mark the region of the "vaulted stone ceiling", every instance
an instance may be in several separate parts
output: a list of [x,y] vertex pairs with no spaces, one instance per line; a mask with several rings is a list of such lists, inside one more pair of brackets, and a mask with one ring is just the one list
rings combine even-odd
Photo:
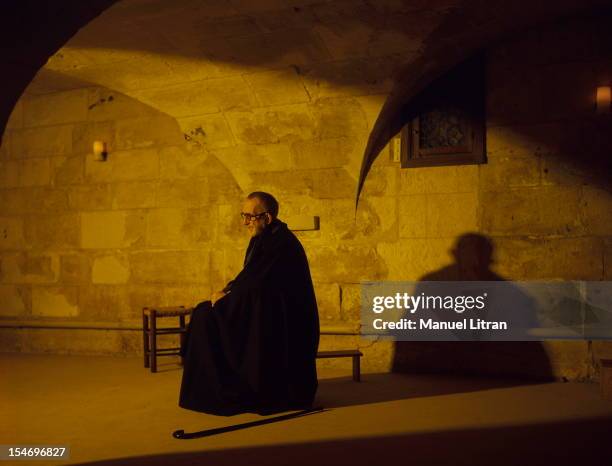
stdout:
[[[360,180],[364,179],[372,160],[397,129],[396,115],[407,102],[432,79],[478,48],[486,45],[506,33],[596,6],[609,5],[611,1],[559,0],[527,4],[506,0],[487,1],[435,0],[176,0],[124,0],[116,3],[86,25],[49,59],[26,91],[32,93],[99,85],[123,93],[176,118],[185,134],[195,131],[193,117],[197,115],[222,115],[227,119],[227,113],[251,112],[261,106],[312,103],[327,97],[358,95],[377,95],[364,110],[368,114],[369,141],[362,146],[365,151]],[[206,132],[213,145],[224,146],[224,122],[211,116]],[[272,132],[281,139],[303,125],[300,119],[289,119]],[[257,144],[260,140],[243,128],[242,142]],[[256,119],[250,126],[265,125],[270,122]],[[352,164],[351,171],[359,171],[359,165]]]

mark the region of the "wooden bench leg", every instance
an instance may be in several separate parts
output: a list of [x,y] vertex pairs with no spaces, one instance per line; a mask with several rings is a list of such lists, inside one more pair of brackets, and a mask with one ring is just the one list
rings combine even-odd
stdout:
[[148,317],[145,313],[143,308],[143,314],[142,318],[143,322],[143,341],[144,363],[144,367],[149,369],[150,365],[150,358],[149,335],[149,328]]
[[150,327],[149,334],[150,340],[149,338],[150,344],[150,364],[151,372],[155,373],[157,370],[156,358],[157,356],[156,333],[156,311],[151,309],[150,318]]
[[353,356],[353,380],[356,382],[360,382],[360,357],[358,356]]

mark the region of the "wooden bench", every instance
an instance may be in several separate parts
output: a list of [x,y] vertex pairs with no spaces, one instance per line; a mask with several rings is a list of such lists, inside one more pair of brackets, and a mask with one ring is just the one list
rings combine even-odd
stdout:
[[[142,312],[143,324],[143,342],[144,364],[144,368],[150,368],[151,372],[157,372],[157,357],[162,356],[180,355],[180,351],[184,344],[185,334],[187,330],[185,318],[192,313],[193,308],[182,306],[174,306],[172,307],[144,307]],[[342,358],[351,357],[353,361],[353,366],[352,377],[354,381],[360,382],[360,359],[363,355],[360,351],[356,350],[343,350],[319,351],[316,356],[318,359],[333,358]],[[157,335],[180,334],[180,346],[171,348],[158,348],[157,343]],[[158,318],[166,318],[169,317],[179,317],[179,327],[159,328],[157,322]]]
[[[144,368],[150,368],[151,372],[157,372],[157,357],[179,355],[185,340],[185,335],[187,330],[185,318],[192,313],[192,308],[187,308],[184,306],[175,306],[171,307],[144,307],[142,311],[143,327],[142,333],[143,337]],[[180,334],[180,346],[169,348],[158,348],[157,343],[157,335]],[[157,320],[161,318],[167,318],[170,317],[178,317],[179,321],[178,327],[171,327],[159,328]]]
[[337,358],[352,357],[353,361],[353,372],[352,376],[354,381],[360,382],[360,359],[363,354],[358,350],[335,350],[331,351],[321,351],[317,353],[317,358],[323,359],[324,358]]

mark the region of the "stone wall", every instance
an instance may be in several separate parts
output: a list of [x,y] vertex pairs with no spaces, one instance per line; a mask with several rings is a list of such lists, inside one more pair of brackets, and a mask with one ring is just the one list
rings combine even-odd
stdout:
[[[359,323],[359,283],[363,280],[416,280],[454,262],[450,252],[459,236],[474,231],[492,240],[495,250],[494,271],[509,279],[609,280],[612,276],[612,200],[609,187],[592,167],[601,154],[610,154],[610,139],[600,118],[593,117],[593,94],[602,76],[610,76],[610,61],[591,46],[593,27],[581,22],[568,29],[537,30],[489,50],[487,102],[487,165],[401,169],[387,148],[381,153],[367,179],[356,213],[354,199],[357,175],[366,139],[391,88],[391,76],[405,57],[397,54],[334,60],[312,45],[302,51],[310,61],[306,68],[277,63],[273,70],[234,66],[230,75],[170,86],[158,80],[129,82],[130,96],[106,88],[94,87],[43,94],[25,94],[14,109],[0,152],[0,317],[5,320],[47,320],[99,322],[135,322],[143,305],[195,304],[220,287],[239,270],[246,241],[238,216],[242,196],[253,190],[271,191],[281,202],[280,217],[320,216],[320,230],[297,232],[309,256],[323,326],[351,326]],[[584,342],[550,342],[535,348],[542,365],[531,369],[525,359],[533,356],[521,343],[489,348],[456,344],[452,349],[421,346],[404,351],[388,342],[373,344],[350,335],[324,337],[322,347],[363,346],[366,370],[449,370],[591,379],[596,376],[596,356],[610,350],[609,345]],[[3,350],[133,352],[139,348],[138,334],[87,330],[70,346],[69,330],[30,330],[0,329]],[[94,138],[109,142],[108,161],[95,162],[89,152]]]

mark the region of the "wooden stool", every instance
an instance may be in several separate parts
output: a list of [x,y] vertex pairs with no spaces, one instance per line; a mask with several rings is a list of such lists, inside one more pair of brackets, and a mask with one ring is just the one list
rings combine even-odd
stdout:
[[355,349],[356,350],[343,350],[321,351],[317,353],[317,358],[338,358],[351,357],[353,364],[353,372],[352,376],[354,381],[359,382],[361,381],[360,366],[360,359],[363,355],[359,350]]
[[[161,356],[180,355],[180,351],[183,346],[187,329],[185,322],[185,316],[191,314],[193,308],[186,308],[183,306],[176,306],[172,307],[158,307],[152,308],[144,307],[142,312],[143,326],[144,368],[150,367],[151,372],[155,373],[157,370],[157,356]],[[157,344],[156,339],[157,335],[164,335],[167,334],[180,334],[180,347],[176,348],[157,348]],[[179,327],[161,328],[157,328],[157,319],[164,317],[179,317]],[[181,364],[184,363],[181,356]]]

